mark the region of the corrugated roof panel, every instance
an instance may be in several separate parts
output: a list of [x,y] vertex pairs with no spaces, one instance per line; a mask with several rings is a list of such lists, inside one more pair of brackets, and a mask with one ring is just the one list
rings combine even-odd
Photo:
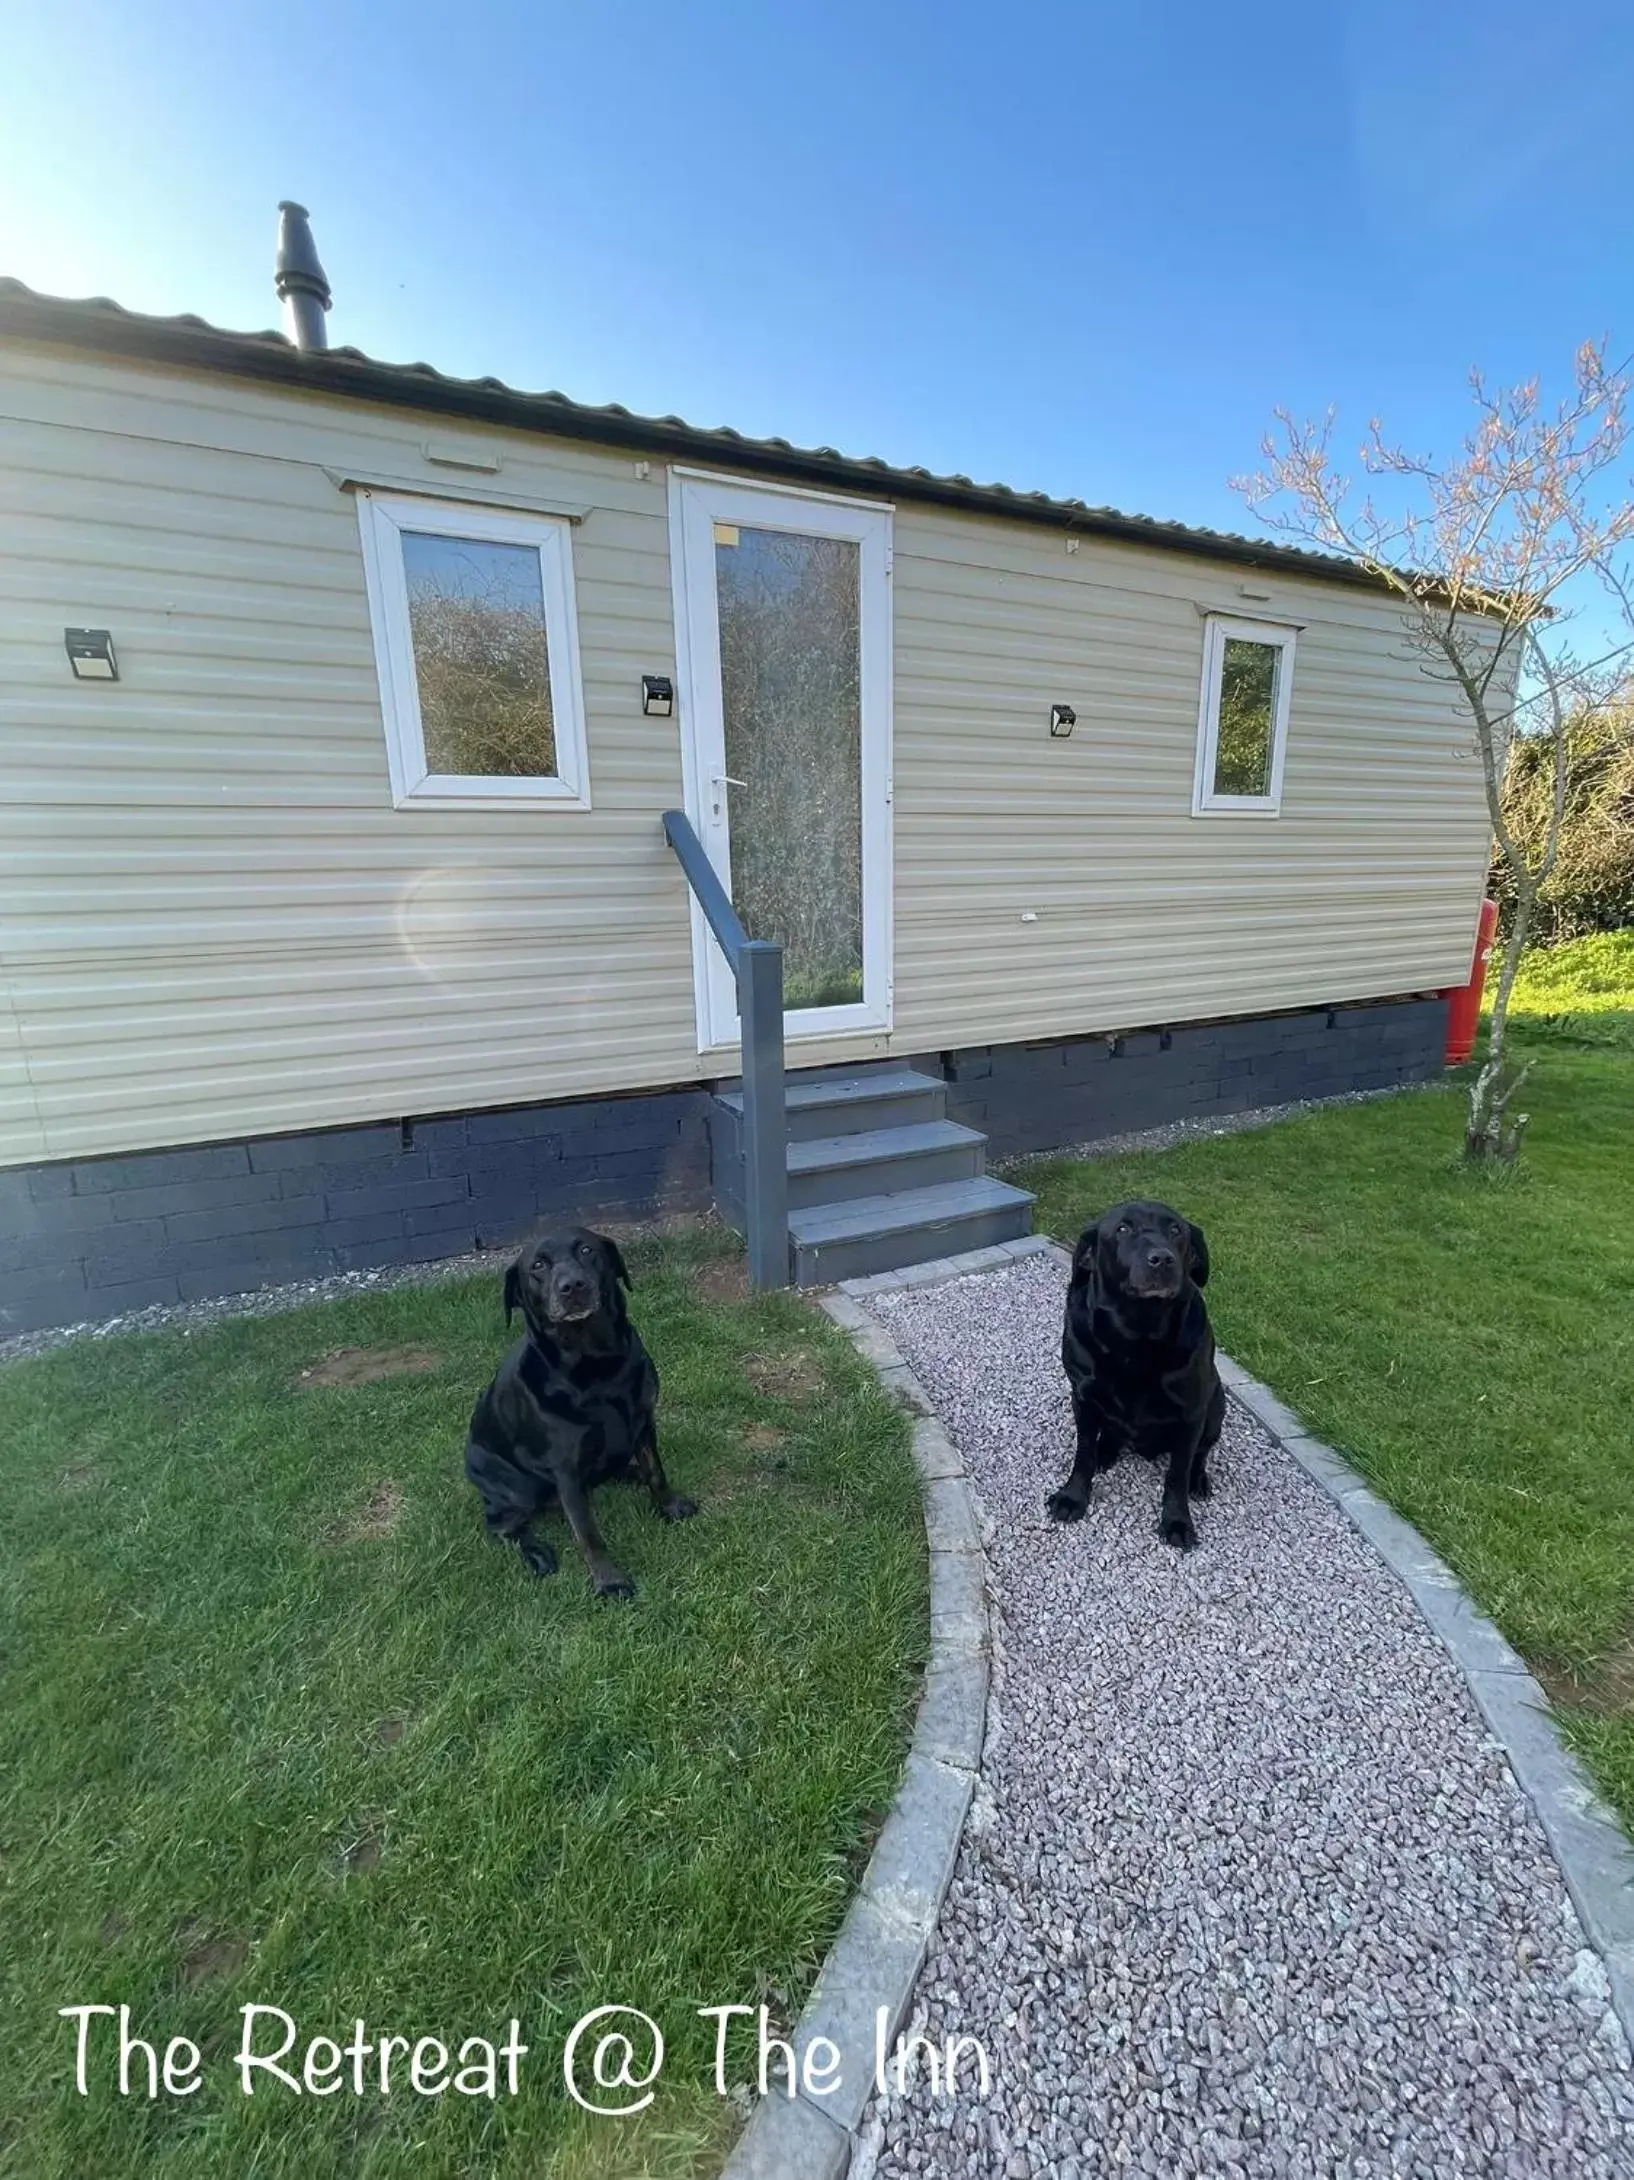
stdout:
[[619,404],[585,405],[555,391],[523,393],[490,376],[470,381],[451,377],[426,363],[386,364],[350,347],[299,351],[282,334],[227,332],[191,314],[165,318],[132,312],[108,298],[66,299],[43,296],[13,278],[0,278],[0,334],[170,362],[181,368],[232,373],[331,394],[417,407],[564,437],[614,444],[882,496],[926,501],[1206,557],[1301,569],[1315,578],[1378,589],[1378,579],[1338,556],[1088,504],[914,467],[895,467],[876,457],[849,457],[828,446],[802,450],[781,438],[750,438],[728,427],[700,428],[674,416],[642,417]]

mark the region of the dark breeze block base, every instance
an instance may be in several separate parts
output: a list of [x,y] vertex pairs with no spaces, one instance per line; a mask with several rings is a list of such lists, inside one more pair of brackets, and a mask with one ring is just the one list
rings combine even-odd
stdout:
[[1432,1079],[1444,1068],[1448,1001],[1438,997],[1387,1001],[1053,1043],[964,1049],[928,1055],[913,1064],[947,1081],[946,1117],[986,1133],[991,1159],[1047,1152],[1168,1123]]
[[0,1337],[44,1327],[107,1319],[128,1310],[248,1291],[290,1281],[440,1258],[510,1244],[549,1219],[635,1218],[706,1210],[710,1202],[707,1091],[689,1089],[362,1126],[0,1171]]
[[[435,1259],[512,1243],[545,1220],[705,1212],[712,1200],[708,1088],[677,1089],[0,1170],[0,1336],[331,1274]],[[1050,1150],[1168,1121],[1428,1079],[1442,1067],[1447,1007],[1441,999],[1391,1002],[1039,1045],[978,1048],[934,1055],[913,1064],[946,1082],[946,1116],[986,1134],[994,1157]]]

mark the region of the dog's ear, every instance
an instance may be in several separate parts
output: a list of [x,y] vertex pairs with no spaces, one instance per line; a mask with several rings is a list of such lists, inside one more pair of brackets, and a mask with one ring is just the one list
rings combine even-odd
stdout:
[[521,1260],[519,1256],[507,1267],[503,1284],[503,1301],[507,1327],[511,1323],[514,1311],[522,1306],[522,1277]]
[[633,1282],[622,1253],[617,1243],[609,1237],[602,1236],[602,1243],[610,1259],[618,1281],[627,1289],[632,1288]]
[[1187,1222],[1190,1249],[1190,1273],[1193,1283],[1200,1288],[1206,1285],[1209,1277],[1210,1260],[1207,1242],[1202,1230],[1195,1224]]
[[1076,1284],[1087,1278],[1094,1265],[1100,1237],[1098,1222],[1091,1222],[1084,1229],[1075,1245],[1072,1261],[1072,1281]]

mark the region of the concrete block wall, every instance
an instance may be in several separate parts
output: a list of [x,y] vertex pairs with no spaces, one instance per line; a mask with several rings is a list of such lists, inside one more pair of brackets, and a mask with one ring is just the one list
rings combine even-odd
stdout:
[[929,1056],[915,1063],[947,1080],[947,1116],[988,1135],[990,1159],[1051,1151],[1169,1122],[1429,1079],[1444,1066],[1447,1001],[1431,997],[1133,1033],[1113,1040],[1095,1037],[1043,1045],[975,1048]]
[[[442,1258],[513,1243],[546,1221],[701,1213],[712,1204],[707,1088],[695,1087],[0,1170],[0,1336],[341,1272]],[[981,1048],[927,1056],[912,1063],[947,1080],[947,1115],[987,1134],[990,1158],[1048,1151],[1170,1121],[1425,1079],[1442,1067],[1447,1005],[1441,999],[1394,1002],[1031,1046]]]
[[50,1325],[103,1320],[131,1309],[250,1290],[295,1279],[458,1255],[477,1247],[508,1246],[551,1218],[638,1217],[706,1209],[710,1200],[705,1091],[684,1090],[354,1127],[0,1171],[0,1336]]

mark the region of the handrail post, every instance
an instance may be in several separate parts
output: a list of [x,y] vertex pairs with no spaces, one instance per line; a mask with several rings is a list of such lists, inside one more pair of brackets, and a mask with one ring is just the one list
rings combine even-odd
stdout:
[[787,1128],[784,1071],[782,948],[777,942],[750,940],[691,823],[683,812],[671,810],[663,814],[663,830],[708,924],[734,972],[740,1021],[743,1089],[743,1194],[751,1287],[758,1291],[790,1285],[790,1251],[787,1221]]
[[747,939],[738,953],[736,972],[742,1045],[744,1194],[750,1283],[755,1291],[788,1287],[790,1277],[790,1252],[787,1216],[787,1139],[784,1070],[782,946],[774,942]]

